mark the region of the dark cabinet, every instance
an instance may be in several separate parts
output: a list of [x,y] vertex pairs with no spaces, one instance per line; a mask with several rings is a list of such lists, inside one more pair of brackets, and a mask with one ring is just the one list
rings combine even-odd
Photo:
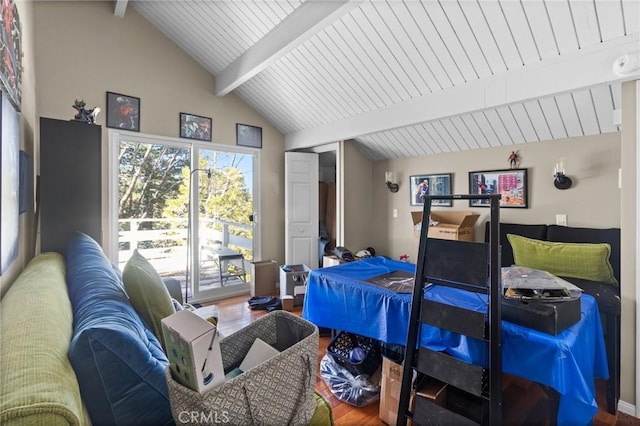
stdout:
[[41,252],[55,251],[63,254],[69,237],[76,231],[84,232],[102,245],[102,213],[101,126],[73,121],[68,121],[45,118],[40,118],[40,180],[39,195]]

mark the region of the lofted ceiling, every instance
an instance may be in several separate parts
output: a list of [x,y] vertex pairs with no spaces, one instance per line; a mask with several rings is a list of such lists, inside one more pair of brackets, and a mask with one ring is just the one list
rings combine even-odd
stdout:
[[201,0],[197,1],[117,0],[114,13],[121,15],[131,6],[215,76],[215,93],[221,97],[232,91],[284,134],[287,151],[351,138],[370,160],[410,157],[618,131],[615,118],[621,105],[621,82],[640,78],[640,0],[305,0]]

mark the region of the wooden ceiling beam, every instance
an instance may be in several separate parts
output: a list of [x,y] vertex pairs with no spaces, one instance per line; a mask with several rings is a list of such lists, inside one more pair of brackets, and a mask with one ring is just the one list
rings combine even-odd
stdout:
[[217,96],[224,96],[245,82],[265,69],[280,58],[288,53],[364,1],[362,0],[308,0],[303,3],[281,22],[217,75],[215,79],[215,91]]
[[[285,135],[285,151],[310,147],[432,121],[511,104],[519,103],[554,95],[616,82],[640,79],[640,32],[629,35],[604,42],[525,67],[508,71],[479,80],[472,81],[437,92],[336,121],[314,128],[305,129]],[[627,55],[627,68],[622,70],[616,66],[623,55]]]
[[128,4],[128,0],[115,0],[114,3],[114,15],[121,18],[125,16],[126,9]]

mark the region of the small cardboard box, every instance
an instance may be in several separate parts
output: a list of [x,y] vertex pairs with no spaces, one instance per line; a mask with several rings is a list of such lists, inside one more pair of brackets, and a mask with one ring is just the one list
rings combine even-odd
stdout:
[[[379,418],[385,423],[392,426],[397,424],[398,409],[402,382],[403,366],[394,362],[383,356],[379,413]],[[420,397],[428,399],[440,406],[444,406],[446,402],[446,384],[430,377],[424,376],[417,387],[417,391],[411,394],[410,406],[413,410],[413,402],[416,395]]]
[[[440,406],[444,406],[446,402],[446,394],[447,384],[431,377],[425,376],[418,384],[415,394],[420,397],[425,398]],[[413,406],[413,401],[411,405]]]
[[[331,256],[323,256],[323,262],[322,267],[328,267],[340,265],[346,263],[351,263],[342,259],[341,259],[334,255],[329,255]],[[354,257],[354,261],[358,261],[363,259],[365,258],[359,257]]]
[[339,259],[336,255],[326,256],[327,255],[323,256],[323,262],[322,267],[328,267],[340,265],[340,264],[347,263],[345,260]]
[[278,262],[271,260],[265,260],[263,261],[259,261],[251,262],[250,273],[251,276],[250,291],[251,296],[269,296],[274,295],[277,291],[277,285],[278,279],[277,272]]
[[300,263],[299,265],[284,265],[280,266],[280,298],[289,295],[294,297],[294,306],[299,306],[303,304],[304,296],[306,292],[306,287],[308,275],[310,271],[309,267]]
[[294,297],[289,295],[286,295],[281,298],[282,302],[282,306],[283,310],[290,312],[292,312],[294,308]]
[[208,321],[188,310],[182,310],[162,319],[161,323],[172,375],[175,380],[195,391],[202,393],[225,382],[225,378],[218,334],[215,326]]
[[[474,226],[480,215],[469,211],[431,211],[431,217],[432,221],[438,222],[438,226],[429,226],[428,238],[433,238],[468,241],[474,241]],[[413,224],[414,239],[419,242],[421,232],[420,229],[422,218],[422,211],[411,212]]]

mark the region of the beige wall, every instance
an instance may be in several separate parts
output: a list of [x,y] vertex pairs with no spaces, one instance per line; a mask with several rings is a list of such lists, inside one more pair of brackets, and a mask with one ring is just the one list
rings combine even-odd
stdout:
[[[214,96],[214,77],[193,60],[137,13],[133,7],[128,7],[124,19],[113,15],[113,2],[36,2],[35,6],[38,106],[40,116],[61,119],[72,119],[75,111],[72,106],[75,99],[84,99],[89,107],[99,106],[105,111],[106,91],[141,97],[140,133],[172,137],[178,137],[179,112],[187,112],[213,118],[212,138],[215,144],[236,145],[235,124],[242,123],[263,127],[263,147],[261,151],[260,188],[262,231],[262,258],[284,261],[283,173],[284,161],[283,154],[284,140],[282,134],[233,94],[222,97]],[[108,141],[108,130],[105,125],[106,114],[98,116],[98,124],[103,125],[103,144],[105,155]],[[107,206],[105,193],[103,205]]]
[[636,84],[640,83],[632,81],[623,84],[622,99],[622,121],[623,125],[621,131],[622,149],[621,162],[622,172],[621,223],[623,231],[621,237],[621,279],[622,283],[621,292],[622,301],[621,336],[621,367],[623,374],[621,380],[621,394],[623,400],[633,404],[637,398],[635,394],[637,375],[635,367],[636,359],[636,317],[638,310],[637,304],[636,285],[638,279],[636,267],[637,257],[637,215],[636,210],[639,179],[638,172],[636,165],[638,141],[637,136],[638,117]]
[[[417,251],[412,234],[411,211],[420,211],[420,207],[410,206],[409,176],[428,173],[453,173],[453,193],[464,194],[469,192],[468,171],[509,168],[508,155],[516,148],[521,156],[520,167],[529,169],[529,209],[501,209],[501,221],[526,224],[555,223],[555,214],[567,214],[568,226],[605,227],[620,227],[620,191],[618,187],[618,170],[620,166],[620,133],[613,133],[597,136],[574,138],[428,156],[375,162],[373,168],[373,186],[374,212],[373,223],[386,225],[376,226],[373,232],[376,243],[388,255],[395,258],[402,254],[409,254],[411,260],[415,262]],[[558,190],[553,185],[552,169],[559,157],[566,157],[567,173],[574,182],[572,189]],[[476,239],[481,240],[484,236],[484,223],[488,220],[489,210],[485,208],[470,208],[467,201],[455,201],[453,208],[436,208],[443,210],[471,210],[482,214],[475,227]],[[385,170],[395,170],[401,189],[395,194],[390,193],[383,184]],[[392,209],[398,209],[398,219],[392,218]]]
[[361,153],[351,141],[344,141],[343,146],[343,184],[345,197],[343,205],[344,231],[344,240],[343,245],[351,250],[354,254],[358,251],[373,245],[369,231],[372,218],[372,193],[374,181],[372,179],[372,162]]
[[[24,54],[22,60],[23,71],[22,78],[22,93],[20,123],[20,149],[32,154],[30,160],[35,161],[33,156],[35,141],[35,129],[37,118],[35,66],[33,20],[34,11],[33,2],[17,0],[16,4],[22,28],[22,46]],[[33,202],[31,202],[27,213],[20,215],[19,244],[17,258],[0,278],[0,295],[3,296],[7,289],[31,258],[33,253],[33,237],[34,233]]]

